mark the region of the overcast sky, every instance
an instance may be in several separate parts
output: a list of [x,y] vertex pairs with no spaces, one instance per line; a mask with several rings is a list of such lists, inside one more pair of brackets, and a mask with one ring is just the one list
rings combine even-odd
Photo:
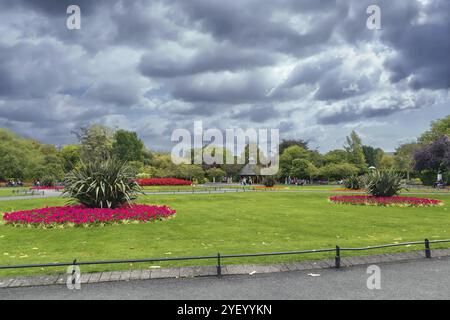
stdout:
[[[76,141],[70,131],[94,122],[137,131],[148,147],[160,150],[170,150],[170,136],[174,128],[193,129],[193,120],[203,120],[205,128],[279,128],[282,138],[300,138],[310,140],[310,145],[323,151],[342,147],[346,135],[354,128],[362,137],[364,142],[391,151],[400,143],[411,141],[428,128],[431,121],[450,114],[450,26],[450,0],[370,0],[219,0],[116,1],[112,0],[1,0],[0,8],[0,126],[47,143],[66,144]],[[81,30],[68,30],[66,26],[66,7],[77,3],[81,9]],[[369,30],[366,26],[367,6],[375,3],[381,7],[381,30]]]

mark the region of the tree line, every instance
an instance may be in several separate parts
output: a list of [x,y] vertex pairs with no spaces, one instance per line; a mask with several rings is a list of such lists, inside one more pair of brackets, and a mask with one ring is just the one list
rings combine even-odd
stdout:
[[[135,132],[120,129],[116,130],[102,125],[93,125],[74,132],[79,143],[60,147],[49,144],[43,144],[35,140],[23,138],[6,129],[0,129],[0,181],[17,180],[33,181],[38,180],[43,184],[52,184],[63,179],[66,173],[72,170],[82,161],[101,160],[113,157],[119,160],[128,162],[136,177],[173,177],[194,180],[199,183],[221,179],[225,177],[237,180],[243,165],[239,164],[231,165],[202,165],[188,164],[176,165],[172,162],[170,153],[160,152],[153,152],[147,149],[142,141]],[[430,129],[422,134],[416,141],[398,146],[394,153],[387,153],[380,148],[363,144],[361,139],[355,131],[350,133],[343,147],[323,154],[309,147],[308,142],[302,139],[285,139],[279,145],[280,159],[280,170],[275,178],[283,182],[288,178],[310,180],[339,180],[351,176],[364,174],[371,168],[395,170],[403,175],[405,179],[430,185],[436,181],[437,174],[441,172],[443,180],[450,182],[450,115],[432,123]],[[212,152],[221,152],[225,159],[228,150],[215,148]],[[239,157],[248,157],[248,147]]]

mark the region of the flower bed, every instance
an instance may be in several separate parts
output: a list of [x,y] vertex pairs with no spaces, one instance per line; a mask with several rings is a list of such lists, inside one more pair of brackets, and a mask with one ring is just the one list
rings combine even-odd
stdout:
[[331,202],[344,204],[363,205],[386,206],[430,206],[443,205],[442,201],[430,199],[398,196],[386,197],[378,197],[366,195],[341,195],[339,196],[333,196],[329,198]]
[[283,187],[275,186],[271,187],[261,186],[254,186],[254,189],[258,190],[262,189],[260,190],[289,190],[289,187]]
[[136,182],[141,186],[173,186],[186,185],[190,185],[193,183],[190,181],[181,179],[173,178],[148,178],[146,179],[137,179]]
[[175,215],[176,211],[166,206],[138,205],[125,205],[121,207],[113,209],[103,208],[87,208],[81,205],[67,206],[51,207],[6,213],[3,214],[3,219],[6,224],[17,226],[33,226],[50,228],[64,225],[72,227],[77,226],[102,225],[123,223],[123,224],[155,221],[171,217]]
[[60,191],[64,189],[64,186],[33,186],[35,187],[31,187],[30,190],[56,190]]
[[336,188],[338,189],[334,189],[331,191],[344,192],[365,192],[365,190],[363,189],[357,189],[341,188]]

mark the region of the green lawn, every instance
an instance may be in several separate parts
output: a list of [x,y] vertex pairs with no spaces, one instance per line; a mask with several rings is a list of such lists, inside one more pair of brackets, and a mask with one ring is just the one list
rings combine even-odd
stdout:
[[177,192],[184,191],[182,192],[191,191],[195,190],[193,192],[202,191],[216,190],[223,189],[237,188],[241,188],[243,187],[231,186],[223,186],[225,185],[217,186],[201,186],[203,185],[192,187],[194,186],[188,186],[184,185],[186,186],[145,186],[141,188],[146,192],[173,192],[173,191]]
[[14,190],[26,191],[30,189],[28,188],[0,188],[0,197],[4,197],[17,196],[23,195],[23,193],[19,194],[17,193],[13,193],[13,189]]
[[[276,193],[247,193],[168,195],[152,195],[140,198],[140,202],[169,205],[178,211],[174,219],[151,223],[88,228],[49,229],[22,228],[0,225],[0,265],[72,261],[75,257],[78,261],[154,257],[165,257],[235,253],[247,253],[309,249],[339,246],[361,246],[417,240],[450,238],[450,196],[438,194],[431,197],[445,201],[445,206],[412,208],[351,206],[331,204],[327,200],[330,193],[323,192],[295,193],[284,192]],[[0,201],[0,212],[64,204],[68,200],[59,198],[28,200]],[[300,256],[283,256],[237,260],[225,260],[224,263],[262,263],[288,261],[303,259],[332,258],[333,254],[316,254]],[[63,272],[63,268],[0,271],[0,275]],[[81,271],[122,269],[149,266],[141,264],[133,266],[125,265],[83,266]],[[173,262],[169,265],[215,264],[215,261],[199,261],[193,262]],[[423,249],[411,247],[390,249],[392,251]],[[354,254],[370,254],[367,252],[355,252]],[[154,263],[163,267],[169,264]]]

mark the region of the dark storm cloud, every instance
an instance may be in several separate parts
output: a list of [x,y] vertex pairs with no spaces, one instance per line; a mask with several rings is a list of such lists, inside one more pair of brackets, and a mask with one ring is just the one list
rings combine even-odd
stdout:
[[168,85],[174,97],[185,101],[203,103],[207,102],[212,103],[228,103],[232,104],[256,102],[265,100],[271,88],[271,83],[265,78],[263,73],[259,72],[257,73],[233,74],[220,74],[215,73],[189,77],[178,78],[170,81]]
[[[416,91],[423,88],[430,89],[450,89],[450,64],[449,60],[450,52],[450,1],[444,0],[437,0],[429,1],[428,5],[424,7],[417,1],[402,1],[380,0],[375,3],[380,6],[381,12],[382,29],[378,32],[383,43],[391,48],[394,54],[385,61],[385,66],[391,73],[390,81],[394,83],[407,79],[409,86]],[[352,5],[352,9],[342,25],[338,27],[342,31],[341,35],[350,43],[366,41],[375,37],[376,33],[363,27],[355,28],[356,25],[364,26],[367,18],[364,14],[369,3],[368,1],[354,1]]]
[[326,74],[318,83],[319,88],[315,95],[318,100],[340,100],[351,97],[364,94],[365,93],[372,89],[374,83],[377,83],[377,79],[371,79],[366,76],[355,77],[353,74],[342,74],[338,71],[334,70]]
[[[440,24],[411,26],[400,36],[387,34],[386,39],[396,50],[395,56],[387,60],[385,66],[392,71],[391,81],[395,83],[409,77],[408,83],[415,91],[423,88],[434,89],[446,89],[450,88],[450,29],[448,24]],[[450,4],[446,10],[450,13]]]
[[112,5],[118,2],[118,0],[94,0],[96,1],[88,0],[3,0],[3,8],[13,8],[17,7],[31,10],[50,16],[58,16],[65,15],[67,8],[71,5],[77,5],[83,10],[83,14],[89,15],[96,13],[97,9],[101,8],[105,5],[108,4]]
[[125,106],[127,107],[136,104],[140,98],[140,94],[137,87],[131,83],[127,82],[103,82],[105,83],[95,84],[86,91],[86,96],[97,100],[106,103],[111,103],[120,106]]
[[261,106],[254,106],[245,108],[245,109],[234,112],[231,116],[232,119],[247,119],[253,122],[260,123],[267,122],[265,121],[277,119],[281,117],[281,113],[271,105],[265,105]]
[[338,57],[330,57],[316,62],[316,61],[303,65],[296,66],[290,73],[289,76],[284,83],[282,87],[287,87],[291,88],[303,84],[313,84],[319,81],[322,76],[326,73],[331,71],[342,63],[342,58]]
[[433,97],[425,96],[419,96],[412,100],[410,97],[406,98],[394,96],[389,97],[384,97],[376,101],[365,101],[355,104],[348,103],[334,109],[330,108],[319,113],[317,117],[317,123],[325,125],[332,125],[346,123],[358,120],[386,117],[402,110],[411,110],[429,107],[435,103],[435,99]]
[[376,108],[362,108],[358,106],[354,105],[348,105],[336,111],[329,114],[323,114],[318,116],[318,124],[331,125],[344,123],[351,122],[357,120],[390,115],[398,111],[398,109],[394,107]]
[[83,68],[83,63],[77,66],[78,58],[66,52],[65,48],[51,41],[44,41],[36,44],[28,43],[20,43],[10,46],[0,45],[0,84],[0,97],[24,99],[27,98],[38,98],[47,97],[53,93],[58,93],[59,89],[64,88],[68,90],[74,89],[83,83],[83,78],[79,73]]
[[[209,1],[196,0],[192,1],[175,1],[184,11],[190,20],[200,24],[203,32],[210,33],[219,41],[226,40],[238,45],[246,47],[264,47],[272,50],[298,54],[306,52],[310,46],[322,44],[328,40],[337,21],[348,9],[347,5],[333,1],[314,1],[310,0],[300,1],[295,0],[267,1],[248,0],[232,1],[223,1],[217,0]],[[310,28],[307,33],[302,34],[299,29],[286,23],[286,19],[268,19],[274,11],[286,15],[286,18],[293,15],[315,15],[313,20],[307,21]]]
[[228,70],[233,71],[241,69],[246,70],[256,67],[262,66],[266,66],[276,63],[276,58],[272,54],[263,52],[256,52],[249,50],[242,50],[227,46],[219,46],[213,49],[208,48],[199,52],[192,57],[180,60],[179,57],[162,56],[158,56],[152,53],[148,53],[142,57],[139,67],[143,74],[150,77],[158,77],[169,78],[179,76],[191,75],[203,72],[212,71],[212,72]]
[[[299,123],[329,125],[383,117],[400,112],[429,106],[431,102],[420,97],[423,91],[437,99],[448,93],[450,68],[449,57],[449,23],[450,1],[434,0],[423,6],[420,1],[376,0],[382,11],[382,30],[373,31],[366,29],[367,7],[374,1],[354,0],[232,0],[228,1],[210,0],[125,1],[115,0],[40,0],[3,0],[0,7],[0,123],[23,134],[32,131],[35,136],[45,141],[68,142],[71,129],[94,122],[127,127],[163,145],[171,129],[198,119],[211,123],[245,126],[250,122],[265,125],[277,123],[292,136]],[[82,30],[69,30],[65,27],[67,5],[76,4],[82,8]]]

